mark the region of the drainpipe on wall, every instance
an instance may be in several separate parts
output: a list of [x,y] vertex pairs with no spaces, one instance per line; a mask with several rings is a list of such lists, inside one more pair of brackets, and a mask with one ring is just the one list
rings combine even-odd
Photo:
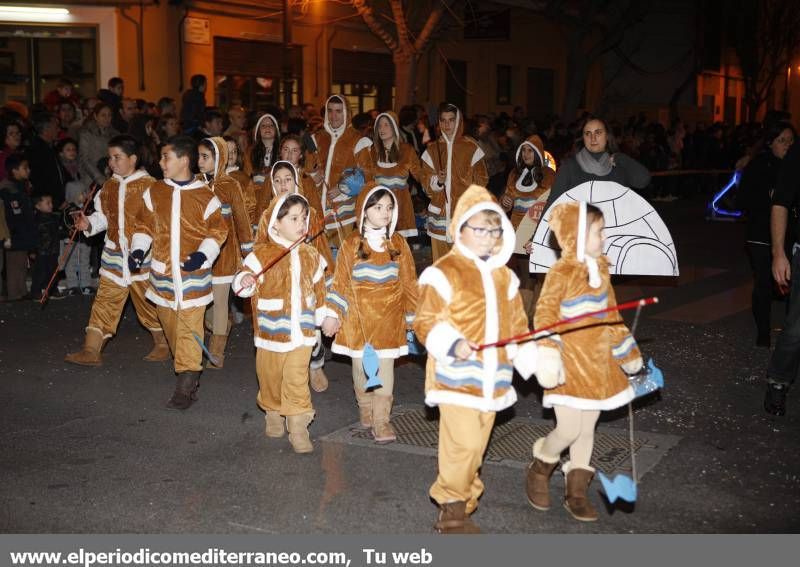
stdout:
[[183,93],[184,89],[184,77],[183,54],[183,31],[184,23],[188,15],[188,7],[185,7],[183,16],[182,16],[178,23],[178,57],[179,79],[179,93]]
[[125,19],[131,22],[134,26],[136,30],[137,46],[137,66],[139,78],[139,91],[145,91],[144,66],[143,61],[144,57],[143,48],[143,4],[141,1],[139,5],[140,10],[139,19],[139,23],[126,13],[126,7],[120,7],[120,15]]

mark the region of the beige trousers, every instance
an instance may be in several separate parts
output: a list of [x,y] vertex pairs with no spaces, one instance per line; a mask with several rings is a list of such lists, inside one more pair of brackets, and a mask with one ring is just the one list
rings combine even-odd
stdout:
[[[395,359],[379,359],[379,371],[378,376],[382,383],[382,386],[371,390],[374,395],[379,396],[393,396],[394,374],[394,367]],[[365,391],[364,387],[367,381],[367,377],[363,369],[363,358],[352,358],[352,370],[353,384],[357,394]]]
[[177,311],[167,307],[157,306],[157,313],[174,359],[174,369],[176,373],[202,370],[202,349],[200,345],[203,339],[203,319],[206,306],[187,308]]
[[115,334],[128,297],[132,300],[137,316],[141,324],[150,331],[162,330],[159,322],[156,306],[145,298],[145,294],[149,286],[149,281],[135,281],[128,287],[121,286],[108,278],[101,277],[98,289],[92,307],[88,326],[100,330],[106,336]]
[[440,416],[438,458],[438,475],[428,494],[439,504],[462,501],[466,501],[466,510],[469,515],[477,508],[478,499],[484,491],[484,486],[478,474],[495,419],[495,412],[485,412],[459,406],[443,404],[439,406]]
[[546,455],[557,459],[568,446],[570,450],[570,460],[573,465],[584,467],[589,467],[593,448],[594,432],[596,424],[600,414],[600,410],[583,410],[565,406],[555,405],[554,409],[556,417],[556,428],[548,434],[542,447],[542,452]]
[[264,410],[277,411],[282,415],[287,416],[303,414],[313,411],[309,386],[309,366],[312,346],[303,346],[285,353],[275,352],[261,348],[257,348],[256,359],[256,368],[259,385],[257,400],[259,407]]

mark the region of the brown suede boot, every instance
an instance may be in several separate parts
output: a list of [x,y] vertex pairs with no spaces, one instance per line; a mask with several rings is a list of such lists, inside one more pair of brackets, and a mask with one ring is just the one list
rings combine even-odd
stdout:
[[569,461],[562,466],[562,470],[566,476],[565,487],[565,497],[564,506],[576,520],[587,522],[595,521],[599,518],[596,510],[589,501],[587,494],[588,489],[594,474],[594,469],[590,467],[581,467],[573,466]]
[[313,411],[302,414],[287,416],[286,421],[289,434],[289,440],[293,448],[296,453],[309,453],[313,451],[313,445],[311,442],[308,427],[314,417],[314,412]]
[[175,391],[166,406],[168,408],[182,410],[188,409],[197,398],[196,392],[199,387],[199,380],[200,372],[182,372],[177,375]]
[[434,525],[434,530],[440,534],[477,534],[481,533],[480,529],[472,521],[466,513],[466,502],[461,501],[449,503],[440,504],[440,509],[437,521]]
[[102,366],[102,357],[101,352],[104,345],[107,341],[101,330],[91,327],[87,327],[85,337],[85,341],[82,350],[74,353],[66,354],[64,361],[71,363],[86,366]]
[[542,453],[542,449],[545,439],[540,437],[533,445],[533,460],[528,467],[526,478],[526,491],[529,503],[537,510],[546,511],[551,507],[549,488],[550,477],[559,461],[558,457],[551,457]]
[[379,444],[385,444],[393,442],[397,439],[395,431],[390,422],[390,417],[393,399],[393,396],[387,396],[373,395],[372,432],[375,442]]
[[373,403],[374,393],[361,390],[356,385],[354,388],[359,409],[359,418],[361,429],[371,429],[373,425]]
[[143,360],[152,362],[165,361],[169,360],[171,356],[169,346],[165,336],[163,330],[152,330],[151,333],[154,344],[152,349],[143,359]]
[[328,389],[329,384],[328,379],[323,369],[324,368],[312,368],[310,370],[309,384],[312,390],[318,393],[323,392]]
[[220,335],[212,334],[209,340],[208,349],[213,359],[210,358],[206,367],[210,369],[222,369],[224,364],[225,354],[224,355],[228,337],[227,335]]
[[266,410],[265,423],[266,421],[265,436],[273,438],[281,438],[285,433],[285,419],[278,411],[270,410]]

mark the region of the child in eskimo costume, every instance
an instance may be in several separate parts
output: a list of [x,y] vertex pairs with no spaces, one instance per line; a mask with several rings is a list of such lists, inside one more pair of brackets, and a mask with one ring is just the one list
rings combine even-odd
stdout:
[[246,208],[251,221],[251,225],[256,225],[258,221],[255,210],[256,200],[254,191],[255,185],[252,185],[250,177],[243,169],[242,151],[234,137],[227,135],[223,137],[227,145],[228,151],[228,159],[225,173],[236,180],[239,184],[243,195]]
[[[393,398],[394,360],[408,354],[407,331],[412,323],[417,301],[417,280],[413,256],[404,238],[395,231],[398,218],[397,200],[393,193],[385,186],[376,186],[370,189],[362,191],[357,200],[357,230],[346,237],[339,252],[333,283],[327,297],[327,315],[321,330],[328,336],[337,335],[331,351],[352,357],[353,382],[362,427],[371,429],[376,443],[387,443],[396,440],[396,435],[389,419]],[[363,367],[364,349],[367,343],[373,346],[380,360],[378,376],[383,385],[371,391],[366,391],[367,378]]]
[[[287,250],[308,232],[308,202],[300,194],[288,193],[273,200],[266,212],[266,238],[257,240],[253,251],[245,259],[243,268],[235,277],[233,287],[238,296],[252,298],[254,321],[257,373],[259,384],[257,403],[266,413],[266,436],[276,438],[284,435],[284,416],[293,450],[299,453],[311,452],[313,448],[307,429],[314,417],[309,388],[309,363],[316,340],[315,329],[323,321],[325,289],[324,274],[326,262],[312,246],[301,242],[286,255]],[[275,261],[266,274],[260,272]]]
[[161,166],[165,176],[164,180],[155,182],[143,195],[144,206],[139,211],[131,241],[131,251],[127,261],[131,271],[136,272],[144,265],[146,252],[152,249],[152,260],[150,264],[150,285],[145,296],[156,305],[159,319],[174,357],[174,370],[177,375],[176,388],[166,407],[183,410],[188,409],[195,399],[202,367],[202,348],[199,341],[203,334],[203,319],[207,304],[212,302],[212,266],[229,231],[222,215],[222,204],[206,184],[195,177],[192,172],[197,162],[197,148],[194,140],[186,136],[177,136],[169,140],[162,150]]
[[518,291],[519,280],[505,265],[513,250],[515,241],[512,227],[504,212],[485,188],[473,185],[464,192],[454,210],[449,230],[455,239],[453,248],[422,273],[419,280],[420,292],[414,329],[428,351],[425,387],[427,406],[440,406],[438,477],[430,489],[430,495],[441,508],[434,528],[440,533],[480,533],[468,517],[476,508],[484,487],[478,473],[497,412],[514,404],[517,398],[512,382],[512,363],[526,380],[535,368],[537,346],[532,342],[476,350],[478,343],[486,344],[527,332],[528,326]]
[[228,161],[228,145],[221,137],[203,139],[198,145],[198,166],[201,173],[200,178],[210,187],[221,203],[221,212],[227,226],[228,236],[222,245],[218,257],[212,266],[212,287],[214,300],[206,314],[206,325],[211,331],[208,347],[211,356],[207,367],[221,369],[224,363],[225,350],[231,325],[229,321],[229,298],[231,283],[241,264],[241,259],[252,251],[253,242],[252,229],[241,189],[237,181],[225,173]]
[[412,145],[402,143],[397,117],[391,110],[378,115],[375,121],[371,150],[374,168],[375,182],[392,190],[397,200],[398,206],[398,213],[397,232],[405,238],[417,237],[418,233],[409,184],[409,176],[418,181],[421,179],[421,163]]
[[81,212],[76,215],[74,226],[88,237],[106,231],[100,270],[100,283],[93,303],[82,350],[65,356],[65,361],[86,366],[98,366],[102,364],[102,346],[116,331],[128,297],[132,300],[138,319],[152,334],[154,347],[144,360],[151,361],[164,361],[170,358],[169,348],[158,318],[155,305],[144,298],[149,285],[150,252],[146,256],[139,271],[134,273],[130,271],[127,260],[130,240],[133,234],[137,214],[144,204],[143,195],[155,181],[143,168],[139,168],[141,149],[137,141],[130,136],[122,135],[110,139],[108,148],[109,162],[113,175],[94,197],[94,212],[87,217]]
[[[565,508],[579,521],[595,521],[598,514],[586,496],[594,472],[590,462],[593,449],[594,431],[600,411],[614,409],[629,403],[635,397],[626,374],[634,374],[642,368],[642,359],[637,344],[617,312],[559,327],[557,333],[543,332],[538,338],[539,353],[536,373],[538,381],[545,388],[542,405],[555,408],[556,428],[533,444],[533,460],[527,471],[526,488],[529,501],[534,508],[545,511],[550,508],[549,479],[564,450],[569,448],[571,459],[561,467],[566,479]],[[561,248],[561,256],[547,274],[536,310],[534,327],[548,326],[559,320],[617,305],[610,281],[607,258],[602,255],[604,222],[601,210],[582,201],[556,206],[550,214],[549,222]]]
[[[309,205],[308,215],[309,237],[313,239],[310,243],[319,253],[326,263],[325,274],[326,287],[332,282],[334,262],[325,233],[324,220],[320,211]],[[288,194],[300,194],[309,201],[299,183],[299,173],[289,161],[278,161],[273,165],[269,185],[275,198]],[[310,367],[310,384],[313,390],[317,392],[325,391],[328,386],[328,380],[323,369],[325,358],[325,350],[320,332],[317,328],[315,332],[316,338],[316,343],[312,352]],[[269,216],[263,215],[259,224],[255,241],[263,243],[268,241],[268,230]]]

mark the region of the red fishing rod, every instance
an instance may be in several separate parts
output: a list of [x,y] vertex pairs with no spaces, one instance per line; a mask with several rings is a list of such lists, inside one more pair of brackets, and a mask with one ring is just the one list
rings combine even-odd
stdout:
[[608,313],[622,311],[659,303],[658,297],[649,297],[620,304],[614,307],[607,308],[560,320],[540,328],[532,330],[528,332],[492,343],[479,345],[473,350],[478,351],[488,348],[505,346],[513,343],[517,343],[529,338],[538,333],[587,318]]

